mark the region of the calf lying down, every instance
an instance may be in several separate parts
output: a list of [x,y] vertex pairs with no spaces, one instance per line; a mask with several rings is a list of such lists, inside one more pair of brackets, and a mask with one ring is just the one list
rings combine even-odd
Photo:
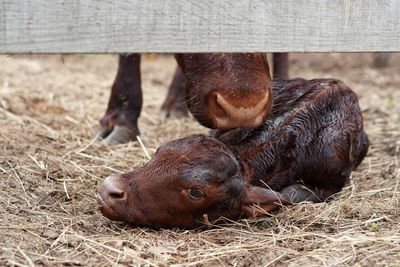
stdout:
[[272,113],[261,126],[255,129],[236,129],[210,136],[193,136],[169,142],[159,148],[151,160],[144,166],[134,171],[117,176],[107,177],[99,190],[98,197],[101,211],[108,219],[123,221],[136,225],[156,227],[173,227],[192,228],[201,225],[206,216],[211,221],[222,217],[231,218],[260,216],[285,204],[305,201],[322,202],[341,190],[351,174],[366,155],[368,148],[368,139],[363,127],[363,120],[356,94],[341,81],[329,79],[310,80],[294,79],[286,81],[274,81],[273,90],[274,103]]

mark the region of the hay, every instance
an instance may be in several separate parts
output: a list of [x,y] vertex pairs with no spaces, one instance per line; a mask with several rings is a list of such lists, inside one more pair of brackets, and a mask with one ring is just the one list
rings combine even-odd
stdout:
[[305,54],[292,56],[292,76],[312,77],[336,77],[342,79],[359,94],[372,146],[368,155],[345,189],[330,203],[308,204],[286,207],[274,216],[233,222],[200,231],[168,230],[157,231],[144,228],[133,228],[121,223],[112,222],[102,217],[98,210],[94,192],[106,176],[135,168],[147,162],[146,151],[151,155],[161,143],[183,136],[208,132],[191,119],[163,121],[158,112],[167,86],[172,77],[174,66],[172,57],[159,57],[155,60],[144,60],[143,67],[144,108],[140,122],[143,146],[138,143],[111,146],[92,140],[98,121],[105,109],[116,66],[116,57],[87,55],[59,56],[1,56],[0,89],[0,265],[29,266],[41,265],[86,266],[133,265],[156,266],[178,265],[289,266],[308,265],[400,266],[399,187],[400,105],[396,100],[400,99],[400,54],[393,57],[388,68],[381,70],[371,69],[372,54]]

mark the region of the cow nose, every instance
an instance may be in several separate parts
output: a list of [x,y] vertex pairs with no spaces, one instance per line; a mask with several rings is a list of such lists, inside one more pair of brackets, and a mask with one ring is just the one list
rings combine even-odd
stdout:
[[265,92],[248,98],[244,97],[237,97],[225,96],[215,91],[210,97],[208,103],[208,109],[212,114],[212,118],[214,116],[217,128],[226,129],[241,127],[255,128],[261,125],[265,116],[268,114],[271,108],[271,97],[269,92]]
[[116,200],[120,199],[121,200],[125,198],[125,194],[122,183],[118,176],[108,176],[104,181],[104,182],[101,189],[103,195]]

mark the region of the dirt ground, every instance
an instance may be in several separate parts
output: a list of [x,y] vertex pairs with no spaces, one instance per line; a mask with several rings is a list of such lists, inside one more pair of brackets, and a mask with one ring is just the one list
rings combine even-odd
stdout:
[[[285,208],[275,215],[252,220],[243,220],[209,229],[189,231],[179,230],[152,230],[109,221],[100,214],[95,197],[96,189],[105,177],[113,173],[124,172],[142,165],[148,160],[141,148],[135,141],[125,145],[109,146],[92,139],[98,125],[98,120],[104,113],[116,68],[117,57],[109,55],[70,55],[0,56],[0,265],[23,266],[122,266],[126,265],[161,266],[177,265],[240,266],[334,266],[338,265],[363,266],[400,266],[400,190],[399,186],[400,108],[400,54],[394,55],[386,69],[376,69],[371,66],[374,54],[296,54],[291,56],[291,76],[309,78],[335,77],[343,80],[359,94],[371,145],[367,158],[353,175],[348,186],[330,203],[296,205]],[[145,58],[142,65],[144,97],[144,106],[139,125],[144,143],[151,154],[162,143],[175,138],[208,131],[190,118],[179,120],[164,120],[158,112],[173,74],[175,64],[172,56],[159,56],[155,59]]]

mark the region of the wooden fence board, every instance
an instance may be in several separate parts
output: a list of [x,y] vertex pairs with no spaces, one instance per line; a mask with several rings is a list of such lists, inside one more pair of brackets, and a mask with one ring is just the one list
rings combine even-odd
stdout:
[[134,52],[247,52],[259,51],[272,52],[335,52],[374,51],[400,51],[400,0],[392,0],[241,0],[134,0],[130,1],[122,0],[0,0],[0,53],[111,53]]

